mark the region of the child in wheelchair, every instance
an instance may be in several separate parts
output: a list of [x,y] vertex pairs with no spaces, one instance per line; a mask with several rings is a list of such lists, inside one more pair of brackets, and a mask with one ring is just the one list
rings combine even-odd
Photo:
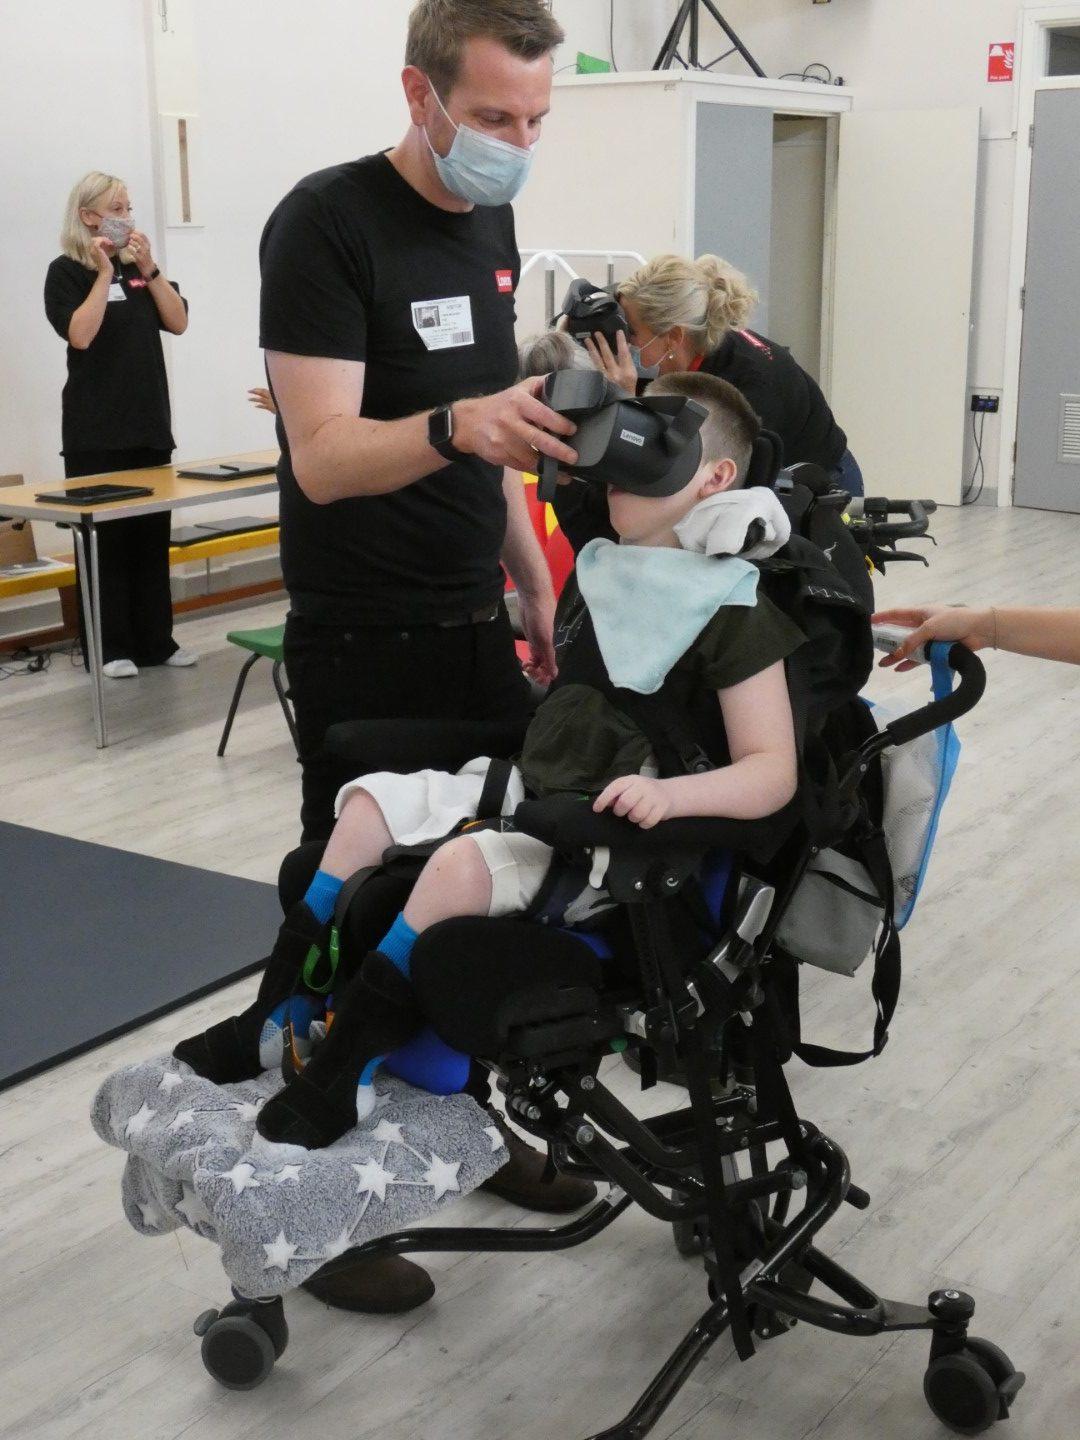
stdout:
[[[267,1019],[288,997],[315,1016],[319,1002],[302,983],[325,956],[333,909],[346,878],[379,864],[389,847],[439,841],[390,931],[349,976],[337,973],[334,1022],[306,1065],[261,1109],[257,1128],[266,1140],[317,1148],[333,1143],[372,1108],[372,1077],[385,1056],[410,1040],[424,1024],[409,982],[410,956],[419,934],[438,922],[461,916],[534,916],[554,889],[560,896],[558,922],[597,913],[607,900],[597,875],[575,877],[571,907],[551,876],[568,865],[546,843],[514,829],[510,816],[520,799],[564,794],[590,796],[596,813],[607,811],[645,829],[678,817],[763,818],[788,805],[796,789],[796,746],[784,664],[804,636],[758,589],[756,568],[730,553],[744,546],[716,536],[732,525],[731,508],[715,502],[743,484],[760,424],[737,390],[712,376],[667,376],[644,403],[620,397],[610,418],[626,437],[628,425],[641,423],[640,447],[662,452],[663,462],[644,475],[628,439],[624,485],[608,483],[610,517],[621,543],[598,539],[584,548],[556,613],[556,646],[561,672],[531,722],[496,816],[482,813],[488,762],[479,758],[456,773],[366,774],[344,787],[337,800],[337,824],[306,896],[286,917],[254,1003],[247,1010],[176,1046],[175,1056],[206,1077],[224,1082],[257,1074],[267,1061]],[[699,762],[690,767],[659,764],[647,723],[641,723],[632,698],[653,696],[662,688],[691,720]],[[761,491],[754,541],[784,526],[771,492]],[[600,411],[613,409],[613,397],[598,376],[605,393]],[[746,508],[735,525],[747,539]]]

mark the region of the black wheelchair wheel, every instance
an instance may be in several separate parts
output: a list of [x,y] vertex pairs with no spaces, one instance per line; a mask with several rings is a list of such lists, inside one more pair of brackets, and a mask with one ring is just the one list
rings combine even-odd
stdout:
[[702,1219],[689,1219],[671,1222],[674,1241],[679,1254],[689,1258],[702,1255],[706,1245],[706,1222]]
[[[289,1337],[282,1314],[280,1326],[274,1325],[274,1334],[256,1318],[252,1311],[238,1307],[226,1307],[231,1313],[205,1312],[195,1323],[195,1332],[202,1337],[201,1354],[204,1366],[209,1374],[224,1387],[236,1390],[250,1390],[263,1383],[272,1371],[275,1361],[285,1349]],[[279,1305],[266,1308],[278,1309]]]
[[933,1414],[955,1433],[972,1436],[983,1433],[1001,1417],[1001,1400],[998,1389],[999,1382],[990,1368],[997,1363],[974,1349],[965,1349],[954,1353],[940,1356],[929,1364],[924,1377],[924,1395]]

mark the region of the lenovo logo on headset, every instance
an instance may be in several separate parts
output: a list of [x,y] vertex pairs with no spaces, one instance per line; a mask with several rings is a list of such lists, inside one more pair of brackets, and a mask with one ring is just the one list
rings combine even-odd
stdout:
[[495,276],[498,292],[501,294],[509,294],[513,293],[513,272],[509,269],[501,269],[495,271]]
[[644,447],[645,439],[644,435],[638,433],[624,428],[620,433],[620,439],[639,447]]

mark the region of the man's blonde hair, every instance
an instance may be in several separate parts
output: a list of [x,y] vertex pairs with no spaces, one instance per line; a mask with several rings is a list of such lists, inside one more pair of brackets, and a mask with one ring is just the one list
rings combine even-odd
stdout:
[[678,325],[686,330],[700,354],[712,353],[728,331],[744,328],[759,297],[745,275],[717,256],[706,254],[693,261],[671,253],[650,260],[619,285],[618,295],[633,301],[646,325],[656,335],[666,334]]
[[409,17],[405,63],[421,70],[430,80],[441,97],[445,99],[459,78],[465,42],[476,37],[491,38],[521,59],[532,61],[550,53],[563,42],[565,35],[545,0],[418,0]]
[[735,387],[721,378],[702,372],[678,372],[659,377],[648,386],[647,395],[681,395],[698,402],[707,408],[708,415],[700,431],[703,449],[702,462],[717,463],[724,459],[732,459],[737,467],[737,486],[745,484],[754,444],[762,430],[761,421],[744,395]]
[[[97,269],[92,253],[93,233],[82,220],[80,212],[83,208],[95,209],[98,202],[110,203],[117,190],[127,190],[126,183],[118,177],[95,171],[86,174],[77,182],[70,193],[65,209],[60,239],[62,253],[90,269]],[[128,256],[127,250],[120,252],[122,260]]]

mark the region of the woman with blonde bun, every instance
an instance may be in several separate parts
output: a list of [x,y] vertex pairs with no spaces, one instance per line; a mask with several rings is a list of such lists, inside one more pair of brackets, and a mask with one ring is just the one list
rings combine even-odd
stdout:
[[[118,177],[94,171],[77,182],[68,199],[61,237],[62,254],[49,265],[43,294],[47,319],[67,345],[67,379],[62,398],[62,451],[67,478],[168,465],[174,447],[166,371],[160,333],[182,334],[187,327],[187,303],[156,264],[149,238],[134,225],[127,187]],[[180,648],[173,638],[169,566],[169,512],[111,521],[98,529],[100,599],[104,674],[111,678],[133,678],[144,665],[191,666],[198,657]],[[79,588],[83,656],[87,651]]]
[[847,446],[847,441],[816,381],[795,361],[789,350],[746,327],[759,296],[745,275],[715,255],[704,255],[694,260],[668,253],[652,259],[619,284],[617,295],[630,328],[629,344],[621,333],[615,353],[600,334],[585,343],[594,361],[613,381],[632,391],[641,381],[672,372],[701,370],[732,383],[748,399],[766,427],[782,437],[785,463],[810,462],[823,466],[850,494],[863,494],[862,475]]

